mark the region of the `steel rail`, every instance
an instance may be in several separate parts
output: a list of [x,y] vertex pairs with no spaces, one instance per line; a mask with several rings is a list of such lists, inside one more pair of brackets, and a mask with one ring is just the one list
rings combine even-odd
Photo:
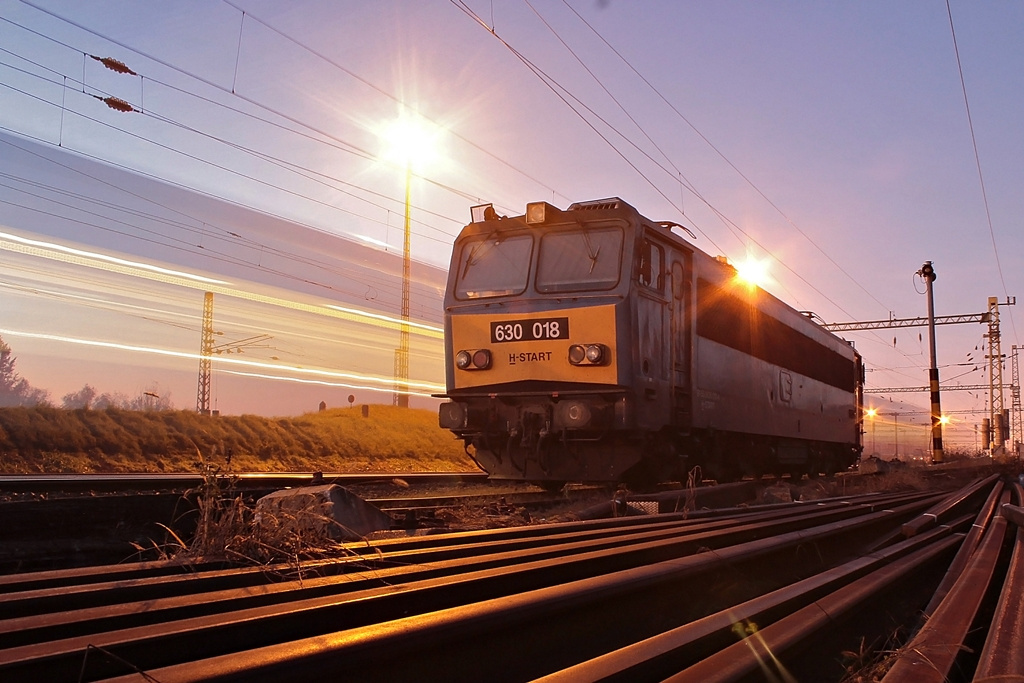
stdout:
[[969,522],[971,518],[967,516],[948,526],[943,526],[825,571],[784,587],[636,643],[541,678],[537,683],[581,683],[589,681],[628,683],[644,680],[663,680],[700,661],[707,652],[727,647],[736,642],[736,624],[767,624],[794,612],[822,596],[904,557],[911,556],[914,567],[919,562],[928,562],[960,541],[952,532],[957,527]]
[[[1012,681],[1024,681],[1024,583],[1024,528],[1017,526],[1011,559],[1000,595],[974,675],[974,683],[1008,683]],[[1024,489],[1019,483],[1013,485],[1018,507],[1024,503]]]
[[[813,586],[828,576],[827,572],[738,606],[549,676],[542,680],[550,682],[663,680],[688,666],[693,666],[671,681],[739,680],[778,660],[785,652],[809,637],[823,624],[820,613],[811,608],[794,614],[785,621],[759,630],[754,636],[726,649],[735,639],[734,625],[750,622],[764,625],[774,620],[770,609],[780,603],[786,604],[785,614],[792,613],[803,588]],[[876,543],[873,547],[880,548],[843,567],[855,567],[864,563],[870,558],[895,556],[906,548],[917,546],[909,542],[923,534],[928,538],[945,537],[951,528],[967,527],[973,515],[963,515],[948,527],[932,525],[930,531],[918,530],[898,544]],[[992,499],[1003,489],[994,477],[988,477],[951,494],[924,513],[948,515],[959,509],[979,492],[979,486],[985,484],[993,487]],[[697,665],[696,644],[707,650],[719,649],[718,654]],[[883,585],[867,582],[858,599],[866,599],[881,589]],[[765,676],[786,679],[779,671],[769,671]],[[830,621],[842,616],[833,610],[825,613]],[[848,599],[840,602],[848,608],[854,607]],[[900,535],[898,529],[888,537]]]
[[[80,582],[82,571],[71,572],[76,582],[0,593],[0,617],[10,618],[51,611],[66,611],[132,601],[153,601],[183,593],[190,596],[215,591],[258,587],[276,577],[283,579],[297,568],[306,585],[315,574],[339,574],[333,581],[351,585],[349,574],[411,567],[407,570],[388,571],[388,581],[399,581],[397,573],[413,573],[432,561],[437,574],[440,561],[449,562],[444,570],[459,571],[458,559],[476,567],[529,561],[556,554],[584,553],[607,549],[624,550],[634,545],[664,540],[692,548],[711,547],[811,523],[816,519],[834,519],[856,515],[859,509],[873,510],[894,504],[923,500],[919,495],[870,498],[861,503],[838,501],[809,508],[792,504],[745,509],[744,515],[724,518],[688,518],[683,514],[621,519],[617,524],[589,522],[530,527],[536,532],[524,537],[514,529],[495,529],[491,532],[423,537],[429,544],[398,539],[369,544],[348,544],[344,547],[353,554],[334,559],[303,563],[300,567],[284,564],[237,569],[219,568],[198,572],[178,563],[174,572],[135,580],[129,577],[107,582]],[[680,545],[679,552],[686,552],[688,547]]]
[[[962,651],[963,644],[993,575],[1006,533],[1007,523],[998,513],[990,523],[980,544],[963,572],[928,620],[908,645],[900,650],[898,657],[883,679],[883,683],[902,683],[909,680],[918,683],[945,683],[955,662]],[[1005,503],[1009,498],[1009,492],[1004,492],[1001,497]]]
[[935,610],[961,575],[984,535],[1004,490],[1003,482],[996,482],[993,486],[991,492],[979,511],[976,518],[965,539],[922,613],[923,619],[929,619]]
[[[305,579],[267,583],[272,574],[262,567],[236,571],[224,570],[146,579],[33,590],[0,596],[0,614],[8,618],[0,623],[0,643],[19,644],[69,637],[86,629],[89,624],[102,623],[109,629],[135,626],[162,618],[215,613],[224,603],[239,608],[349,592],[385,581],[392,585],[437,576],[540,560],[549,557],[606,550],[625,554],[634,546],[668,541],[676,554],[702,547],[715,547],[765,534],[779,533],[792,528],[795,517],[799,526],[849,517],[861,510],[873,510],[891,501],[871,500],[868,506],[835,504],[810,508],[775,509],[735,519],[714,519],[707,521],[649,519],[647,524],[579,531],[567,539],[564,534],[536,539],[493,539],[486,542],[405,550],[401,546],[364,558],[348,557],[332,562],[307,565]],[[315,570],[331,572],[331,576],[309,577]],[[143,613],[133,603],[147,603]],[[243,587],[247,590],[240,598],[236,591]]]
[[[632,527],[654,528],[658,525],[676,524],[682,521],[695,525],[699,520],[753,518],[759,515],[771,515],[776,510],[791,510],[790,514],[800,514],[800,508],[858,504],[891,505],[930,495],[926,493],[847,496],[807,503],[796,503],[697,511],[659,515],[655,518],[643,516],[469,531],[379,538],[370,543],[349,543],[344,546],[345,552],[354,555],[388,556],[395,552],[410,552],[417,549],[494,543],[541,538],[547,542],[560,536],[572,535],[576,540],[606,530],[610,533],[625,533]],[[210,572],[215,570],[242,576],[253,573],[280,577],[293,572],[309,575],[332,571],[330,565],[336,562],[349,562],[348,557],[337,559],[311,560],[298,564],[286,563],[247,569],[234,567],[225,562],[205,562],[159,561],[44,571],[0,576],[0,594],[17,592],[42,591],[37,595],[44,596],[45,591],[71,587],[81,591],[94,584],[111,584],[139,579],[156,579],[160,577],[184,577],[192,582],[187,590],[191,593],[201,589],[203,577],[218,577]]]
[[0,652],[0,674],[40,677],[65,676],[79,665],[87,647],[101,647],[147,668],[164,666],[177,650],[195,657],[215,657],[234,647],[268,645],[267,639],[287,632],[289,638],[323,638],[325,628],[349,627],[386,630],[380,619],[398,623],[402,615],[458,609],[461,603],[479,603],[550,588],[553,583],[581,585],[611,577],[663,576],[664,580],[703,567],[745,560],[801,545],[823,541],[844,532],[866,529],[911,515],[933,502],[927,499],[890,510],[871,511],[871,506],[864,506],[865,515],[835,522],[816,512],[825,525],[774,534],[759,528],[764,537],[719,549],[683,556],[673,539],[648,541],[629,548],[592,550],[567,557],[556,555],[515,565],[499,562],[487,569],[399,584],[393,583],[388,573],[407,569],[384,570],[368,577],[379,582],[377,587],[345,594],[270,606],[115,631],[85,635],[59,641],[12,648]]
[[833,626],[863,604],[900,580],[905,579],[942,552],[951,548],[957,539],[948,539],[943,543],[934,543],[912,554],[881,567],[772,624],[665,679],[665,683],[726,683],[743,679],[760,672],[768,679],[785,680],[792,678],[782,660],[820,631]]
[[[206,482],[205,476],[197,473],[122,473],[100,474],[10,474],[0,475],[0,492],[101,491],[152,490],[182,490],[198,488]],[[485,472],[474,471],[470,472],[455,472],[363,473],[359,474],[337,473],[322,473],[323,483],[337,483],[343,485],[353,485],[401,479],[421,483],[454,482],[486,482],[488,478]],[[221,473],[217,475],[218,480],[229,481],[238,488],[274,489],[311,483],[314,472],[281,472],[267,473],[255,472]]]
[[[149,675],[163,682],[303,679],[336,666],[352,679],[399,680],[415,674],[408,663],[450,652],[470,662],[485,649],[491,659],[488,667],[517,667],[514,676],[525,680],[550,671],[551,659],[574,657],[595,645],[594,641],[610,637],[627,638],[629,633],[608,631],[608,621],[593,618],[604,613],[607,619],[625,618],[622,610],[642,610],[651,601],[673,594],[679,599],[678,587],[729,567],[766,563],[778,553],[829,540],[840,543],[850,532],[861,531],[921,508],[915,505],[913,510],[883,510],[855,518],[687,556],[527,590],[513,590],[500,595],[429,612],[260,647],[147,670]],[[439,670],[427,665],[415,667],[421,680],[480,680],[481,670],[458,666],[448,660],[448,667]],[[506,639],[518,634],[520,646],[529,639],[532,657],[510,659]],[[588,617],[572,618],[581,609]],[[499,668],[503,676],[511,676],[510,670]],[[675,593],[658,593],[673,588]]]
[[902,525],[901,532],[904,537],[910,537],[937,524],[941,520],[946,518],[950,515],[968,499],[978,494],[998,480],[1000,475],[994,474],[977,482],[968,485],[943,500],[916,518]]

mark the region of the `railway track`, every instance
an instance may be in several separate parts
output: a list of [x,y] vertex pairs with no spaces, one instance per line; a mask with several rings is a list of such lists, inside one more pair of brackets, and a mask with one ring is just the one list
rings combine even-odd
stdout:
[[[142,491],[183,492],[204,486],[207,478],[197,473],[117,473],[111,474],[12,474],[0,475],[0,493],[28,493],[45,496],[86,492],[101,493],[130,493]],[[487,481],[487,473],[476,472],[426,473],[368,473],[362,474],[316,473],[324,483],[335,483],[346,486],[377,483],[398,478],[416,485],[431,485],[472,482],[483,483]],[[268,491],[309,484],[315,473],[307,472],[279,472],[269,473],[230,473],[231,484],[239,491]]]
[[[278,489],[311,484],[311,474],[269,474],[258,473],[203,478],[185,474],[163,475],[144,474],[106,475],[0,475],[0,518],[7,522],[0,526],[0,574],[154,558],[158,554],[154,547],[174,540],[168,530],[185,539],[194,533],[198,495],[241,496],[251,506],[257,498]],[[484,473],[416,473],[398,478],[394,474],[360,475],[322,475],[324,483],[339,483],[393,516],[400,527],[415,528],[420,521],[428,527],[444,526],[433,514],[447,507],[497,505],[535,512],[553,504],[588,495],[594,488],[579,487],[560,496],[517,482],[506,485],[488,482]],[[134,545],[150,549],[141,555]]]
[[[1004,590],[1008,606],[990,609],[1012,621],[1021,583],[1018,575],[1020,534],[1002,518],[1002,503],[1020,504],[1020,486],[1006,486],[994,475],[955,492],[858,495],[821,501],[621,518],[391,539],[347,545],[343,557],[300,564],[239,568],[217,563],[148,563],[0,576],[0,676],[1,680],[246,681],[314,680],[329,671],[347,680],[662,680],[763,680],[762,663],[769,662],[800,680],[840,680],[839,652],[916,625],[917,616],[932,601],[933,621],[950,613],[973,625]],[[988,671],[1019,643],[1002,641],[1000,625],[989,660],[974,663],[971,670]],[[982,587],[977,609],[970,608],[978,590],[966,591],[965,582]],[[960,644],[978,636],[969,628]],[[981,556],[990,568],[984,582]],[[954,666],[969,665],[957,654]]]

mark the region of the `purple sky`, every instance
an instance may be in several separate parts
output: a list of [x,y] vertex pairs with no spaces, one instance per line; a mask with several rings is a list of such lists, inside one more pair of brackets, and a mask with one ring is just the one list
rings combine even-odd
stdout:
[[[916,272],[927,259],[935,263],[937,314],[983,313],[990,295],[1003,300],[1024,291],[1024,126],[1024,3],[924,2],[625,2],[621,0],[414,2],[72,2],[0,0],[0,224],[13,233],[199,273],[278,299],[351,305],[390,317],[397,314],[395,280],[369,256],[383,242],[392,254],[401,248],[404,171],[381,160],[380,128],[404,107],[443,127],[436,159],[412,180],[413,252],[423,265],[413,318],[430,327],[441,321],[436,289],[454,237],[473,204],[492,201],[504,213],[521,213],[528,201],[545,200],[562,207],[574,201],[618,195],[651,217],[693,227],[698,248],[740,262],[749,254],[770,261],[770,291],[800,310],[812,310],[828,322],[924,316],[927,307]],[[112,300],[102,314],[78,301],[39,294],[57,261],[0,249],[3,330],[196,351],[201,291],[62,264],[57,281],[80,297],[90,290]],[[267,329],[278,351],[251,349],[286,364],[379,378],[389,377],[395,340],[387,328],[223,296],[223,320],[238,339]],[[157,381],[181,408],[194,405],[196,362],[0,333],[15,348],[22,374],[58,397],[88,382],[100,390],[135,394]],[[274,382],[218,373],[217,395],[221,411],[299,414],[322,399],[336,406],[355,390],[360,402],[391,401],[389,392]],[[867,358],[869,387],[920,386],[927,382],[927,337],[917,329],[846,334]],[[939,328],[939,363],[944,381],[988,384],[981,361],[986,327],[971,325]],[[128,175],[106,190],[22,156],[11,144],[82,163],[83,156],[203,194],[201,202]],[[415,336],[411,376],[426,384],[443,382],[440,340],[428,333]],[[950,410],[984,410],[985,394],[947,391],[942,404]],[[1021,343],[1014,307],[1003,307],[1002,351]],[[115,74],[85,54],[119,59],[139,75]],[[119,97],[140,111],[117,113],[92,95]],[[108,205],[87,222],[83,196],[101,196]],[[131,307],[152,295],[160,301],[148,315]],[[308,263],[311,256],[336,262],[334,275]],[[326,235],[343,235],[371,248],[363,252]],[[149,203],[152,194],[176,202],[172,208]],[[210,256],[214,244],[239,265]],[[893,395],[922,407],[926,396]]]

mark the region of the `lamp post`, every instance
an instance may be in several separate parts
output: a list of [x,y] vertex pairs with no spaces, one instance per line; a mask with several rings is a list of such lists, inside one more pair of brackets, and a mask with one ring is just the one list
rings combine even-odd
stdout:
[[436,127],[426,125],[425,121],[414,114],[402,112],[398,118],[385,125],[380,134],[386,148],[383,155],[385,159],[404,168],[405,181],[401,318],[399,346],[395,351],[394,366],[394,405],[407,408],[409,404],[410,301],[411,261],[411,188],[414,164],[418,166],[426,165],[435,153],[439,131]]
[[412,170],[410,158],[406,158],[404,223],[403,240],[403,263],[402,280],[401,323],[399,347],[396,351],[395,364],[395,387],[394,404],[402,408],[409,408],[408,382],[409,378],[410,290],[411,260],[411,238],[410,205]]

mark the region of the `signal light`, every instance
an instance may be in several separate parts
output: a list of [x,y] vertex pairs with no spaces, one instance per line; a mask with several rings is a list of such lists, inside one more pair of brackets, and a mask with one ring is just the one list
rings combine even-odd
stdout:
[[460,350],[455,356],[455,364],[458,369],[463,370],[485,370],[490,368],[492,360],[491,352],[486,349],[471,350]]
[[602,344],[574,344],[569,347],[568,354],[568,359],[571,364],[576,366],[587,365],[601,365],[605,364],[608,358],[608,350],[606,346]]
[[481,349],[474,352],[473,357],[473,366],[477,369],[487,369],[491,363],[491,355],[489,350]]

